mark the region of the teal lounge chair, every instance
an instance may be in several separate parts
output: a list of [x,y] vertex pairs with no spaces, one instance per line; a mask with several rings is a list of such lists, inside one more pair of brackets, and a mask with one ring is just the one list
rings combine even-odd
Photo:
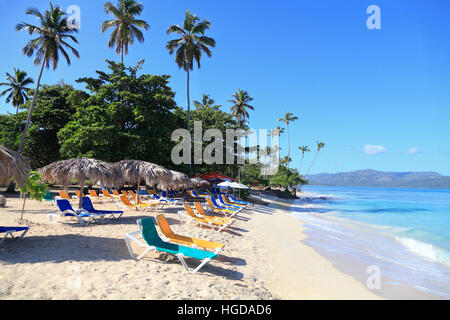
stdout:
[[50,191],[48,189],[46,193],[43,197],[43,198],[46,202],[50,202],[54,205],[55,204],[55,200],[52,195]]
[[[152,218],[145,218],[136,221],[140,229],[139,231],[127,233],[125,236],[126,243],[131,257],[136,258],[131,247],[130,240],[147,249],[136,259],[140,259],[150,251],[155,250],[172,254],[178,258],[187,271],[193,274],[195,273],[208,262],[217,257],[217,253],[210,252],[194,248],[178,245],[163,241],[158,234]],[[194,269],[189,268],[186,263],[184,257],[187,257],[201,260],[201,263]],[[143,237],[144,242],[137,238],[137,234]]]

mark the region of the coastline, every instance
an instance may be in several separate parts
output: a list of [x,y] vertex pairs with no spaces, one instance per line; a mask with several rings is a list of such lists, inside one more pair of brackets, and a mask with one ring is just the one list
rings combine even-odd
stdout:
[[[243,213],[230,231],[218,233],[195,226],[178,225],[177,212],[181,207],[164,209],[164,213],[176,233],[224,243],[226,247],[217,259],[212,261],[196,275],[187,274],[177,260],[162,254],[152,253],[141,261],[130,259],[124,240],[125,233],[137,230],[136,219],[150,215],[142,212],[126,212],[120,221],[83,227],[70,223],[49,223],[47,213],[56,210],[49,205],[28,201],[24,218],[29,221],[30,231],[23,239],[7,241],[0,247],[0,299],[201,299],[381,299],[360,282],[336,269],[331,262],[319,254],[311,247],[301,242],[306,238],[301,221],[289,214],[290,202],[264,198],[272,203],[268,206],[256,205]],[[20,199],[8,198],[8,207],[1,210],[0,225],[15,225],[20,212]],[[98,205],[102,209],[115,208],[110,204]],[[45,277],[37,276],[44,273]]]

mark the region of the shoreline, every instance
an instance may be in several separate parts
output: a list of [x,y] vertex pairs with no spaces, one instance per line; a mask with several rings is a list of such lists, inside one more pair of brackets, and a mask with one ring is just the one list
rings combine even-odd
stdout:
[[[125,233],[137,230],[136,219],[155,215],[133,211],[126,212],[120,221],[81,227],[73,223],[49,223],[47,214],[56,210],[50,205],[28,200],[24,218],[30,222],[30,232],[22,239],[5,241],[0,247],[0,299],[122,299],[222,299],[226,300],[261,299],[382,299],[358,281],[335,268],[330,261],[302,242],[306,237],[301,221],[289,214],[290,203],[266,198],[270,205],[256,205],[240,215],[234,227],[228,232],[217,233],[193,225],[185,226],[178,223],[177,208],[167,208],[162,211],[176,233],[222,243],[226,246],[217,259],[212,261],[194,275],[186,273],[177,259],[163,254],[150,253],[148,258],[138,261],[130,258],[124,240]],[[7,208],[0,211],[0,225],[17,225],[15,221],[20,215],[21,199],[8,198]],[[115,209],[113,204],[98,204],[99,209]],[[190,266],[196,265],[197,261],[191,261]],[[35,276],[44,273],[45,277]]]

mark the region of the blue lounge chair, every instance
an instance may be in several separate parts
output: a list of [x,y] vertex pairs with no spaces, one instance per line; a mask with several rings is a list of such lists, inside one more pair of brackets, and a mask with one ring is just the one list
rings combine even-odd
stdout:
[[222,205],[226,207],[230,207],[239,209],[243,207],[241,206],[240,206],[232,204],[225,203],[222,198],[223,194],[222,196],[219,196],[218,199]]
[[160,196],[156,194],[153,194],[153,197],[161,202],[164,202],[174,204],[182,204],[183,199],[173,199]]
[[215,198],[214,197],[210,197],[211,200],[214,206],[219,209],[226,209],[239,212],[240,210],[241,212],[242,208],[233,207],[229,206],[222,206],[218,204],[217,203]]
[[22,232],[18,238],[18,239],[21,238],[28,232],[29,228],[30,227],[10,227],[0,226],[0,233],[5,235],[0,239],[0,245],[6,239],[8,235],[12,237],[13,238],[15,238],[13,234],[17,232]]
[[[155,250],[172,254],[178,258],[187,271],[193,274],[195,273],[208,262],[217,257],[217,253],[202,250],[179,245],[163,241],[159,236],[152,218],[145,218],[136,221],[140,229],[139,231],[127,233],[125,236],[126,243],[131,257],[136,258],[132,250],[130,240],[143,247],[146,249],[142,254],[137,257],[138,260],[150,251]],[[201,263],[193,270],[188,267],[183,257],[187,257],[201,260]],[[142,241],[135,236],[141,235],[144,241]]]
[[238,200],[232,195],[230,194],[229,196],[233,201],[237,203],[241,203],[247,205],[250,203],[248,202]]
[[52,214],[48,214],[51,223],[55,217],[57,222],[61,217],[66,218],[76,218],[81,225],[87,225],[91,222],[94,222],[94,215],[87,212],[83,210],[74,210],[70,203],[67,199],[58,199],[56,202],[59,212]]
[[[116,211],[100,210],[96,210],[93,206],[91,199],[88,197],[83,197],[82,200],[82,208],[88,212],[88,213],[92,214],[109,215],[109,219],[113,218],[115,219],[119,219],[122,215],[124,211]],[[115,215],[119,216],[116,218]]]
[[145,190],[140,190],[139,192],[139,196],[145,200],[148,200],[152,198],[152,195],[150,194]]

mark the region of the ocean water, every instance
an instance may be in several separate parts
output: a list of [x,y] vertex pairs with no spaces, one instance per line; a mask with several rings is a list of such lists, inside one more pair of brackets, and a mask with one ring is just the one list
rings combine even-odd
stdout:
[[313,200],[314,207],[306,209],[293,205],[290,212],[305,222],[307,238],[305,242],[313,247],[321,254],[329,258],[338,269],[354,277],[367,285],[375,267],[379,272],[381,283],[376,288],[370,287],[376,293],[387,298],[400,299],[414,299],[437,298],[450,299],[450,190],[381,188],[304,186],[301,191],[330,195],[326,200]]

